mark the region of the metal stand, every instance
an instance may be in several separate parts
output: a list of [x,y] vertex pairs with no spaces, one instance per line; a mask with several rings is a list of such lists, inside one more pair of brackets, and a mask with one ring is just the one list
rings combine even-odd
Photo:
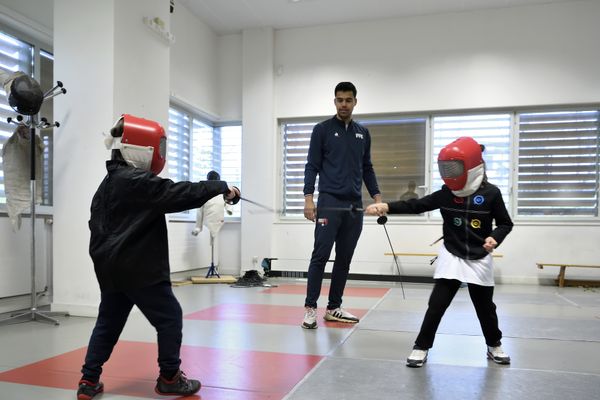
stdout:
[[219,279],[221,277],[220,276],[217,271],[216,267],[214,264],[214,239],[211,233],[210,237],[211,245],[211,264],[207,273],[206,278],[208,278],[216,275]]
[[[18,125],[24,125],[30,127],[30,170],[31,210],[31,238],[30,242],[31,270],[31,308],[27,311],[12,314],[9,318],[0,320],[0,324],[13,324],[33,321],[51,323],[55,325],[59,325],[59,321],[51,317],[55,316],[69,316],[69,312],[58,312],[38,311],[37,306],[36,275],[35,249],[36,191],[36,165],[35,160],[36,132],[36,128],[43,128],[58,127],[59,123],[55,121],[52,125],[43,117],[38,125],[35,115],[28,116],[27,122],[23,122],[23,118],[20,114],[15,122],[12,118],[8,118],[8,123],[14,123]],[[55,87],[45,94],[45,100],[59,94],[67,92],[62,87],[60,80]],[[58,88],[60,88],[60,92],[52,93]]]

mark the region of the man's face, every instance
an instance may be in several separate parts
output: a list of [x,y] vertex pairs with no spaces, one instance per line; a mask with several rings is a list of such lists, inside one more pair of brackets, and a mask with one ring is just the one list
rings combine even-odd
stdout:
[[352,91],[337,91],[334,101],[336,108],[338,117],[343,120],[349,119],[357,102],[356,98],[354,96]]

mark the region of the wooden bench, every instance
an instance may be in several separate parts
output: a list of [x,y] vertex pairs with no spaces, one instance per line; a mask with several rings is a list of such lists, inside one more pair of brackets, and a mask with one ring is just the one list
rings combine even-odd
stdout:
[[[434,257],[438,255],[437,253],[401,253],[397,252],[393,253],[389,252],[384,253],[385,256],[427,256]],[[504,256],[501,254],[493,254],[492,256],[496,258],[500,258]]]
[[538,269],[542,269],[546,266],[555,267],[561,267],[557,277],[556,281],[559,287],[570,286],[600,286],[600,280],[581,280],[565,279],[566,267],[586,268],[600,268],[600,265],[587,265],[551,263],[543,263],[536,263],[538,268]]
[[[387,252],[383,254],[386,256],[392,256],[396,257],[405,256],[415,256],[432,257],[429,262],[430,265],[434,265],[433,264],[437,258],[438,254],[436,253],[419,253],[401,252],[403,253],[398,252],[390,253],[392,252]],[[503,257],[503,255],[499,254],[493,254],[492,256],[495,258],[499,258]]]

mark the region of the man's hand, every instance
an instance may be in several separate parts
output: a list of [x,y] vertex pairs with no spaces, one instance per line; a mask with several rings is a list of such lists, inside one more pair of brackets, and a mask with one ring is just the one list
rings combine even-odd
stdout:
[[314,222],[316,218],[316,208],[313,200],[313,196],[311,195],[306,195],[305,197],[304,212],[304,217]]
[[496,248],[497,244],[496,240],[492,237],[491,236],[486,238],[484,243],[483,246],[485,250],[489,253],[492,253],[495,248]]
[[368,207],[364,210],[366,215],[377,216],[381,216],[386,215],[389,211],[389,207],[387,203],[376,203],[366,206]]

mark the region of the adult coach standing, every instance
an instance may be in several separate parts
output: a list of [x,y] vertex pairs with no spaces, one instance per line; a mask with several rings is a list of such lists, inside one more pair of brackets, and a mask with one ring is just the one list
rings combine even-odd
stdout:
[[[367,128],[352,120],[353,110],[357,103],[357,88],[350,82],[341,82],[334,89],[334,102],[337,112],[335,116],[316,125],[312,133],[305,170],[304,185],[304,217],[316,223],[314,234],[314,246],[308,271],[307,294],[305,302],[305,315],[301,327],[308,329],[317,329],[317,302],[320,294],[325,267],[334,244],[336,254],[333,268],[327,308],[324,316],[325,320],[356,323],[360,320],[355,316],[341,308],[343,294],[353,253],[362,230],[363,220],[363,212],[352,212],[352,208],[362,208],[362,182],[364,181],[369,193],[376,203],[382,201],[370,155],[371,138]],[[319,178],[319,188],[318,207],[315,207],[313,196],[317,174]]]

